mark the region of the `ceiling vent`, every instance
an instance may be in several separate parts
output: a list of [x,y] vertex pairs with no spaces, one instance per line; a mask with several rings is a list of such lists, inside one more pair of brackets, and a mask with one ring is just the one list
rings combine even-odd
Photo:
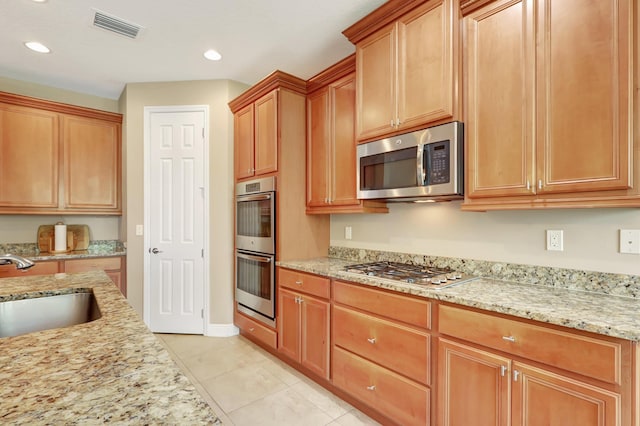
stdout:
[[103,29],[132,39],[136,39],[143,27],[126,21],[122,19],[94,9],[93,25]]

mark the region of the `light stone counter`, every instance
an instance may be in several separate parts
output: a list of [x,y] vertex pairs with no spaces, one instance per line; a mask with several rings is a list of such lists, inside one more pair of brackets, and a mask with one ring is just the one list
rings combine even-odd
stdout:
[[193,425],[220,424],[217,416],[202,398],[103,271],[74,274],[62,274],[0,279],[0,302],[25,298],[76,292],[80,289],[93,289],[102,317],[92,322],[12,337],[0,338],[0,424],[46,424],[146,424]]
[[320,258],[302,261],[279,261],[278,266],[395,291],[510,315],[538,321],[640,342],[640,298],[623,297],[593,292],[539,285],[524,284],[503,280],[481,278],[455,286],[434,290],[418,285],[376,278],[344,271],[345,266],[360,262],[335,258]]

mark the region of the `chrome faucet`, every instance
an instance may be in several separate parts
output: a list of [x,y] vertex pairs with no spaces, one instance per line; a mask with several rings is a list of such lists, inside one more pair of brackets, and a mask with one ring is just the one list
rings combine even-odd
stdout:
[[11,263],[15,264],[17,269],[25,270],[35,265],[31,260],[15,255],[9,254],[4,255],[0,255],[0,265],[10,264]]

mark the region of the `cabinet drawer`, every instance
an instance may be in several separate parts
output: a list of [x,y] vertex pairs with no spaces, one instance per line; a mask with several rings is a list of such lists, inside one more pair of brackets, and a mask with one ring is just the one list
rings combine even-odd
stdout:
[[106,257],[104,258],[94,258],[70,260],[65,261],[64,271],[68,273],[85,272],[99,270],[121,270],[121,257]]
[[273,330],[251,319],[236,312],[234,316],[235,325],[239,328],[246,334],[268,346],[275,349],[277,348],[277,333]]
[[278,283],[280,286],[289,288],[297,291],[306,293],[327,299],[330,299],[330,281],[329,279],[305,273],[279,268],[278,271]]
[[610,383],[621,384],[622,346],[631,344],[621,340],[611,341],[558,330],[459,308],[443,305],[439,306],[439,329],[441,333],[533,360]]
[[57,261],[52,262],[35,262],[33,267],[26,270],[20,270],[16,269],[15,265],[11,264],[7,265],[0,265],[0,278],[11,277],[20,277],[25,276],[44,275],[58,273],[59,271],[59,266]]
[[428,301],[385,292],[380,290],[358,286],[339,281],[335,281],[333,285],[334,297],[335,302],[371,312],[383,316],[427,329],[431,328],[431,303]]
[[334,344],[339,346],[426,385],[430,385],[430,336],[412,329],[345,308],[334,306],[332,315],[334,326],[332,335]]
[[423,426],[429,424],[429,389],[342,349],[334,346],[333,351],[333,384],[399,424],[406,425],[419,425]]

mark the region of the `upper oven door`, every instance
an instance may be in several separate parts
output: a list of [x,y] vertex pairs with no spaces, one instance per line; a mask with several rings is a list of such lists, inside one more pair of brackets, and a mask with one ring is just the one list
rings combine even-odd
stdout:
[[275,192],[260,193],[245,195],[240,195],[236,197],[236,247],[240,249],[263,253],[275,254]]

